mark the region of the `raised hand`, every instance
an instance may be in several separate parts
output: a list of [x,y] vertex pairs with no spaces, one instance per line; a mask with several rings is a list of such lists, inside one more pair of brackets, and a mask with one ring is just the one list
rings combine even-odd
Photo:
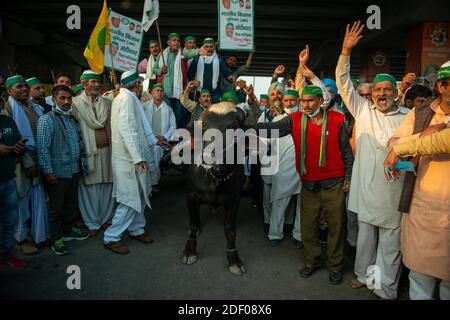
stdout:
[[351,50],[358,44],[363,37],[362,34],[363,29],[364,31],[364,24],[363,24],[359,21],[352,24],[351,28],[348,24],[346,28],[346,33],[343,41],[342,54],[343,55],[349,55],[351,54]]
[[411,86],[416,78],[416,77],[415,73],[408,73],[403,77],[402,82],[400,89],[401,92],[405,92],[405,90]]
[[314,72],[311,70],[305,65],[303,65],[301,69],[301,70],[303,77],[307,78],[308,79],[313,79],[315,76]]
[[276,77],[280,77],[285,71],[285,69],[284,65],[278,65],[275,70],[274,72],[274,76]]
[[300,52],[299,57],[300,66],[303,66],[307,64],[309,60],[310,55],[309,51],[309,47],[310,46],[306,45],[305,49],[304,49]]

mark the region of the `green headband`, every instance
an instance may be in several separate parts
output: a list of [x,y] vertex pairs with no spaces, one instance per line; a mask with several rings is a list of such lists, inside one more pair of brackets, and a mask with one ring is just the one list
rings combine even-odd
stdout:
[[149,41],[149,45],[154,44],[158,44],[160,43],[156,40],[153,39]]
[[184,41],[184,43],[188,42],[189,41],[196,41],[196,38],[193,36],[187,36]]
[[24,77],[20,75],[16,75],[8,78],[7,79],[5,83],[6,89],[8,89],[14,85],[20,83],[26,83],[26,81]]
[[211,38],[205,38],[203,42],[203,44],[214,44],[214,40]]
[[81,85],[82,84],[80,84],[76,85],[73,89],[73,92],[75,96],[79,91],[81,91],[83,89]]
[[240,103],[239,102],[239,100],[235,92],[231,91],[224,93],[222,97],[222,101],[227,101],[231,100],[232,101],[236,104]]
[[283,95],[284,96],[293,95],[291,96],[299,97],[298,91],[290,89],[289,89],[285,91]]
[[31,87],[35,85],[43,83],[36,77],[33,77],[28,79],[27,78],[26,83]]
[[305,95],[314,95],[323,96],[323,93],[320,87],[314,86],[305,86],[302,92],[302,96]]
[[200,91],[200,95],[206,94],[210,94],[209,90],[207,89],[203,89]]
[[80,81],[91,79],[99,80],[100,82],[101,78],[101,74],[92,72],[84,72],[80,77]]
[[376,75],[373,81],[373,85],[374,85],[380,82],[387,81],[391,82],[394,88],[396,88],[397,85],[396,80],[394,77],[388,74],[380,74]]
[[438,80],[446,78],[449,78],[450,76],[450,66],[444,66],[446,67],[442,67],[439,69],[438,76]]
[[157,83],[152,86],[152,90],[158,88],[162,89],[163,91],[164,89],[164,88],[163,84],[159,83]]
[[168,38],[169,40],[174,38],[178,38],[179,39],[180,38],[179,34],[175,33],[170,33],[172,34],[169,34]]
[[269,96],[265,94],[261,94],[260,97],[260,99],[264,99],[269,100]]

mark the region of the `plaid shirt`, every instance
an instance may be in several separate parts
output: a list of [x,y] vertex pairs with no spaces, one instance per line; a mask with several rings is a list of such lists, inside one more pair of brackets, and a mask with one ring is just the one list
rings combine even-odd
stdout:
[[[81,153],[79,125],[73,117],[61,114],[56,111],[51,111],[40,118],[38,123],[37,134],[37,147],[39,164],[45,174],[54,173],[59,178],[71,178],[73,174],[80,172],[80,159]],[[58,117],[62,122],[57,121]]]

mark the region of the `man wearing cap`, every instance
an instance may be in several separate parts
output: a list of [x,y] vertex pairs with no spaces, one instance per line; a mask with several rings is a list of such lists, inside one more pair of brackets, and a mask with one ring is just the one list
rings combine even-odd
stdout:
[[89,235],[85,230],[76,227],[75,216],[78,210],[78,194],[79,175],[81,171],[82,143],[81,134],[78,122],[72,115],[72,93],[71,88],[64,85],[54,86],[52,92],[55,108],[39,119],[37,131],[37,149],[39,162],[44,176],[49,197],[49,231],[52,242],[51,248],[56,255],[67,255],[69,251],[64,243],[67,241],[88,239]]
[[123,232],[128,230],[131,238],[147,244],[154,241],[145,231],[146,220],[144,214],[146,206],[151,207],[149,199],[152,184],[150,170],[155,170],[149,166],[153,163],[152,147],[159,142],[153,133],[144,108],[139,99],[140,91],[140,79],[137,72],[127,71],[122,74],[121,79],[122,88],[112,103],[111,122],[112,160],[113,182],[113,196],[119,204],[114,214],[112,224],[104,233],[104,247],[118,254],[126,254],[130,251],[121,241]]
[[176,33],[171,33],[168,37],[168,46],[159,57],[153,70],[156,75],[160,75],[164,77],[162,82],[167,99],[174,112],[176,118],[177,128],[185,128],[189,120],[190,113],[181,105],[180,98],[183,92],[184,87],[187,81],[187,61],[183,56],[180,47],[180,36]]
[[374,271],[369,267],[374,265],[378,266],[380,273],[381,288],[375,288],[373,293],[384,299],[396,299],[401,267],[400,240],[400,225],[401,215],[397,209],[402,187],[402,181],[390,183],[385,179],[383,163],[387,155],[387,144],[389,139],[403,120],[409,110],[398,106],[394,101],[397,95],[396,80],[391,76],[383,73],[374,77],[371,102],[357,94],[350,76],[350,55],[353,48],[359,43],[364,26],[359,22],[355,22],[352,27],[348,24],[343,43],[342,52],[339,58],[336,70],[336,81],[339,92],[345,104],[354,117],[357,125],[355,133],[356,141],[355,161],[349,198],[348,209],[358,214],[359,228],[354,272],[358,278],[352,281],[352,288],[361,288],[367,285],[367,281]]
[[22,252],[26,254],[33,254],[37,252],[37,248],[27,239],[29,234],[27,224],[28,220],[31,219],[31,238],[37,244],[41,243],[47,240],[47,209],[45,201],[45,191],[40,177],[36,149],[36,144],[37,124],[38,120],[43,114],[43,110],[41,106],[33,102],[29,98],[29,87],[24,78],[18,75],[7,78],[6,85],[9,96],[8,100],[5,104],[5,111],[8,116],[12,117],[16,123],[22,138],[29,140],[26,144],[26,152],[20,161],[16,166],[16,180],[19,196],[19,219],[16,227],[15,236],[17,241],[21,246]]
[[[176,122],[174,114],[171,108],[166,103],[164,100],[164,89],[162,84],[154,84],[151,91],[152,99],[145,104],[146,112],[149,122],[152,128],[153,133],[156,137],[159,143],[169,143],[173,134],[176,129]],[[164,154],[165,149],[159,145],[153,146],[154,169],[154,178],[152,181],[152,190],[156,192],[160,191],[159,182],[161,178],[160,161]]]
[[146,73],[146,79],[150,79],[150,86],[152,86],[155,82],[156,84],[156,76],[154,72],[154,68],[155,66],[160,53],[160,49],[158,41],[152,39],[149,43],[149,50],[150,54],[148,58],[149,59],[144,59],[139,63],[138,68],[140,73]]
[[40,80],[36,77],[33,77],[26,80],[27,83],[30,88],[30,97],[31,101],[41,106],[43,110],[44,114],[52,110],[52,106],[46,103],[45,98],[45,92],[44,87]]
[[[450,175],[450,154],[415,157],[414,163],[418,162],[416,168],[417,176],[412,173],[406,173],[398,210],[402,213],[401,251],[403,256],[403,262],[410,270],[410,298],[416,300],[434,300],[435,287],[440,280],[440,298],[444,300],[450,300],[450,231],[448,227],[450,219],[450,184],[447,179]],[[439,68],[438,78],[434,87],[438,97],[428,106],[419,107],[412,109],[397,129],[390,141],[389,147],[438,132],[450,126],[450,60]],[[396,157],[392,149],[384,165],[393,168]]]
[[78,198],[79,206],[85,225],[88,227],[90,236],[97,235],[101,227],[112,220],[114,205],[114,201],[111,196],[112,188],[111,147],[111,129],[110,125],[111,101],[105,98],[101,94],[101,75],[90,70],[86,70],[80,77],[81,84],[84,89],[81,94],[73,99],[72,113],[79,123],[89,169],[89,174],[83,176],[80,180],[80,184],[78,192]]
[[283,97],[283,102],[284,112],[288,114],[299,111],[298,106],[298,100],[299,96],[298,91],[291,89],[289,89],[284,92]]
[[295,112],[279,121],[270,123],[259,123],[256,129],[278,129],[280,138],[291,134],[295,145],[296,161],[296,167],[302,181],[301,200],[301,233],[303,241],[306,264],[300,269],[300,276],[306,278],[311,276],[321,266],[321,246],[318,240],[318,221],[322,211],[329,225],[327,252],[327,264],[329,271],[329,281],[333,284],[339,284],[342,279],[342,274],[344,251],[344,220],[345,192],[349,190],[353,159],[343,115],[333,111],[327,111],[319,107],[323,104],[323,89],[316,86],[307,86],[303,89],[301,98],[304,112]]
[[269,100],[269,96],[266,94],[260,94],[260,98],[258,102],[258,106],[259,105],[261,111],[265,111],[268,107]]
[[[292,239],[294,246],[298,248],[302,247],[300,227],[300,197],[301,183],[300,178],[296,171],[295,160],[295,149],[291,134],[278,139],[278,157],[279,169],[275,174],[269,175],[261,175],[263,183],[263,200],[264,222],[268,229],[268,238],[272,246],[278,247],[284,237],[284,228],[285,224],[293,224]],[[278,114],[272,114],[270,109],[266,108],[259,117],[258,123],[267,123],[276,122],[288,117],[290,113],[283,112]],[[298,94],[295,90],[292,92],[288,93],[292,95]],[[267,143],[271,145],[274,143],[269,139]],[[258,180],[253,173],[252,179]]]
[[223,78],[230,82],[234,82],[234,79],[224,60],[216,54],[214,40],[211,38],[206,38],[203,43],[203,47],[206,51],[206,55],[195,57],[190,66],[188,74],[188,78],[190,81],[194,80],[198,80],[200,83],[196,90],[199,91],[206,88],[211,93],[212,103],[218,103],[222,94],[220,86],[220,80]]
[[182,54],[187,61],[187,66],[189,70],[190,65],[193,60],[199,53],[199,48],[197,48],[196,43],[196,38],[193,36],[187,36],[184,41],[184,47],[182,51]]
[[188,126],[188,128],[193,121],[198,121],[203,111],[208,109],[211,105],[211,95],[208,89],[202,89],[199,94],[199,99],[198,103],[190,99],[189,98],[189,94],[199,85],[198,81],[194,80],[189,82],[186,87],[181,98],[181,102],[186,109],[191,113],[191,122]]
[[[237,65],[238,59],[236,55],[229,55],[225,60],[227,66],[233,76],[234,79],[237,79],[241,76],[248,72],[250,68],[252,63],[253,57],[255,51],[255,47],[253,47],[253,49],[249,54],[245,64],[239,67]],[[222,92],[230,91],[234,90],[234,88],[233,83],[230,82],[223,78],[221,80],[221,86]]]

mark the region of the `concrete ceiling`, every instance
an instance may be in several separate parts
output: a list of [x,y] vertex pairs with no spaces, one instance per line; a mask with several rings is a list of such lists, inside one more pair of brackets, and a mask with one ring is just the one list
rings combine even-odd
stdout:
[[[365,21],[369,15],[365,12],[369,5],[376,4],[381,7],[382,17],[382,29],[378,31],[367,31],[361,47],[381,47],[405,50],[406,29],[416,22],[426,20],[445,20],[448,10],[441,10],[446,6],[446,1],[416,0],[404,1],[362,0],[319,0],[313,1],[255,0],[255,37],[256,53],[251,71],[252,75],[270,76],[276,64],[283,64],[289,69],[295,69],[298,62],[298,51],[308,43],[312,50],[312,67],[322,70],[332,70],[336,63],[344,30],[346,24],[359,19]],[[75,56],[83,50],[100,13],[102,4],[101,0],[56,1],[42,0],[29,1],[15,0],[2,3],[1,15],[3,20],[11,21],[34,30],[46,38],[42,41],[44,49],[64,44],[63,51],[74,50],[69,56]],[[184,36],[193,35],[200,39],[209,36],[217,37],[217,0],[195,0],[189,1],[173,0],[160,0],[160,17],[159,22],[163,43],[170,32],[177,32]],[[109,0],[107,5],[114,10],[135,19],[141,20],[144,0]],[[65,9],[72,4],[78,4],[81,9],[82,30],[67,30],[66,25],[67,14]],[[157,35],[153,26],[145,36],[144,43]],[[147,46],[143,45],[141,56],[148,56]],[[238,53],[241,62],[244,63],[247,53]],[[84,60],[73,58],[74,63],[82,64]],[[51,59],[58,59],[58,54]],[[27,39],[22,39],[21,44]]]

